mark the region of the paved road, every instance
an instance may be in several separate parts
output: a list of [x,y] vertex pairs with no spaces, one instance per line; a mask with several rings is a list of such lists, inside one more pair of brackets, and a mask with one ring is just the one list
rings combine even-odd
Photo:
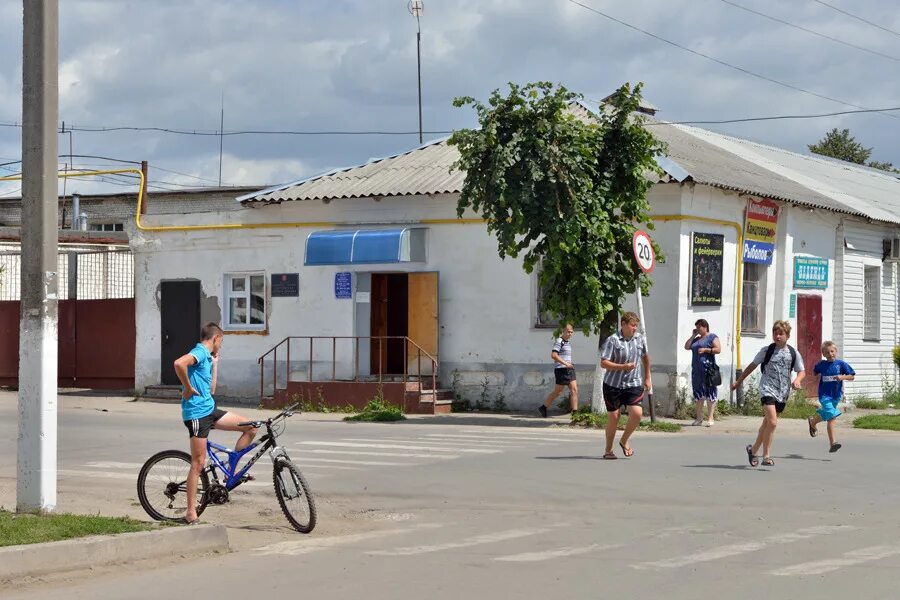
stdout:
[[[283,440],[312,483],[322,508],[321,524],[311,536],[296,535],[284,525],[268,483],[263,480],[225,507],[213,507],[203,518],[231,524],[238,552],[175,563],[120,568],[74,579],[1,590],[4,597],[34,599],[158,598],[165,594],[200,597],[235,597],[262,592],[281,596],[352,599],[565,598],[611,597],[630,598],[896,598],[900,545],[896,500],[900,487],[897,462],[900,436],[846,433],[842,451],[828,455],[825,441],[787,432],[777,439],[775,468],[748,469],[743,455],[744,436],[697,430],[682,434],[637,434],[632,460],[600,461],[600,433],[557,429],[431,424],[417,420],[395,425],[348,424],[307,417],[293,421]],[[105,400],[66,400],[61,415],[61,510],[84,509],[85,502],[106,511],[141,516],[132,491],[137,464],[156,449],[185,443],[175,407],[108,401],[108,412],[100,412]],[[8,506],[14,456],[5,456],[0,469],[0,502]],[[0,396],[0,433],[13,440],[15,408]]]

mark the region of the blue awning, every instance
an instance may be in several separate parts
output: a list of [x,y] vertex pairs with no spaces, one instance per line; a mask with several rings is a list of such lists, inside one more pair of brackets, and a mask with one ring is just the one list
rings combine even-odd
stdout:
[[304,265],[309,266],[358,264],[377,264],[419,261],[424,259],[424,229],[404,229],[354,230],[339,230],[317,231],[310,234],[307,239]]

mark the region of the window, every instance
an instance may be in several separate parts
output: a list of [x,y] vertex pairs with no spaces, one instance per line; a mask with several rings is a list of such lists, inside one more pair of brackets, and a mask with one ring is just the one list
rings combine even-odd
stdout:
[[762,278],[765,272],[764,265],[753,263],[744,263],[743,275],[742,292],[741,331],[751,333],[762,333],[761,323],[762,305],[764,297]]
[[880,267],[874,266],[866,266],[864,270],[864,340],[880,340]]
[[249,274],[226,274],[225,279],[226,317],[225,321],[227,329],[264,329],[266,322],[266,292],[265,275],[261,273],[251,273]]
[[104,231],[108,232],[117,231],[124,231],[124,223],[95,223],[90,225],[90,231]]
[[552,316],[551,314],[544,310],[543,300],[547,287],[540,285],[540,267],[535,269],[536,293],[536,309],[535,328],[541,328],[556,329],[559,325],[559,321]]

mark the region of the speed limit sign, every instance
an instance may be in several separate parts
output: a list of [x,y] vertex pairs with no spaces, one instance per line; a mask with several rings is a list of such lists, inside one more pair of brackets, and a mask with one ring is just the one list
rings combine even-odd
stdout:
[[651,273],[655,265],[655,256],[649,235],[645,232],[641,230],[637,230],[634,234],[633,239],[633,250],[635,259],[640,269],[646,273]]

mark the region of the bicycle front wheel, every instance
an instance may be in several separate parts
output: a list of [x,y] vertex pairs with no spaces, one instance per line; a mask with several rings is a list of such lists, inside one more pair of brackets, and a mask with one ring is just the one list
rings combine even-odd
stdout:
[[[184,519],[187,511],[187,481],[191,464],[191,457],[186,451],[168,450],[157,453],[147,460],[140,471],[137,482],[138,498],[143,508],[153,519],[163,521],[179,521]],[[198,517],[206,507],[204,502],[209,484],[207,471],[200,472],[197,495],[198,501],[197,511]]]
[[296,530],[302,533],[309,533],[314,529],[316,522],[316,509],[314,500],[308,484],[299,470],[289,459],[281,458],[275,462],[273,470],[273,478],[276,495],[283,512],[286,518]]

